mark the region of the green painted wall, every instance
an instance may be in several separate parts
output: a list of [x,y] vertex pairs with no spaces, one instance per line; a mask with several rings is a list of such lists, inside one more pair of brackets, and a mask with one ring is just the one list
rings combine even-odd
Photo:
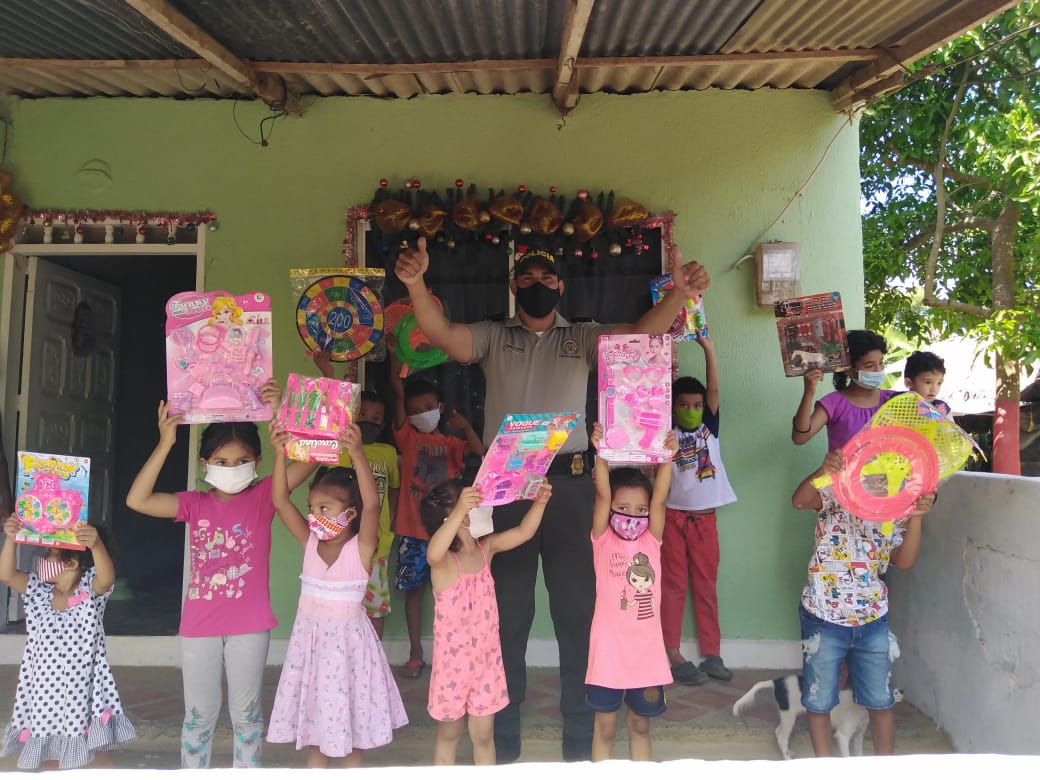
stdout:
[[[276,302],[276,372],[309,370],[291,320],[293,303],[287,285],[288,268],[340,264],[345,208],[368,199],[382,176],[396,183],[415,176],[427,186],[445,187],[458,178],[504,189],[522,183],[536,191],[614,190],[659,211],[676,211],[676,240],[686,256],[706,264],[714,281],[705,306],[721,363],[722,453],[740,502],[719,511],[722,559],[719,587],[723,635],[727,638],[796,638],[796,606],[810,548],[813,517],[790,509],[789,497],[797,482],[823,458],[823,437],[800,449],[789,442],[790,421],[802,389],[800,380],[783,378],[772,314],[753,305],[753,262],[731,268],[809,176],[845,120],[834,114],[824,93],[764,90],[752,92],[663,93],[633,96],[586,95],[564,123],[543,96],[429,96],[410,100],[322,99],[308,105],[303,119],[277,121],[267,149],[251,144],[235,126],[256,137],[263,107],[249,103],[136,99],[57,99],[0,101],[0,112],[13,122],[7,165],[16,173],[17,193],[32,206],[187,211],[211,209],[219,215],[220,231],[208,234],[207,288],[270,290]],[[857,132],[854,125],[841,132],[812,182],[764,238],[800,243],[804,292],[843,291],[849,327],[863,326]],[[287,636],[298,593],[299,551],[279,529],[272,569],[275,608]],[[107,187],[81,183],[76,171],[95,157],[110,164],[113,179]],[[697,345],[683,346],[682,369],[698,376],[704,368]],[[552,637],[547,605],[543,597],[532,636]],[[403,609],[396,606],[386,635],[404,636]]]

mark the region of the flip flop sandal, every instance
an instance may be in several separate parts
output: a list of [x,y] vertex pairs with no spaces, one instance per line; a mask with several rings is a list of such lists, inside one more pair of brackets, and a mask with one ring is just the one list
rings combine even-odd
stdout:
[[401,677],[408,679],[416,679],[421,676],[426,666],[425,661],[421,659],[408,661],[402,668]]

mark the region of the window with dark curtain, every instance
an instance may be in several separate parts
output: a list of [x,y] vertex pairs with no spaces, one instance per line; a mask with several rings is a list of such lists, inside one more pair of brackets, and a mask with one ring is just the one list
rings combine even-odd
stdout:
[[[662,272],[661,229],[644,230],[641,241],[647,248],[637,255],[629,247],[619,256],[610,255],[607,246],[597,246],[598,257],[593,260],[587,246],[580,257],[575,255],[573,245],[557,255],[565,290],[559,310],[569,320],[608,323],[633,323],[652,306],[648,282]],[[454,322],[507,319],[510,307],[508,233],[497,246],[484,241],[464,242],[449,250],[443,243],[429,242],[430,266],[425,279],[435,295],[443,302],[447,316]],[[411,375],[433,381],[440,389],[446,408],[459,410],[471,422],[478,434],[483,437],[484,380],[481,368],[449,362]],[[407,290],[393,273],[401,244],[372,231],[365,234],[363,257],[367,266],[385,269],[384,304],[406,296]],[[389,385],[389,360],[366,362],[365,387],[385,394]],[[596,415],[596,380],[594,372],[590,376],[586,417],[589,428]],[[550,239],[538,243],[552,251],[558,249]]]

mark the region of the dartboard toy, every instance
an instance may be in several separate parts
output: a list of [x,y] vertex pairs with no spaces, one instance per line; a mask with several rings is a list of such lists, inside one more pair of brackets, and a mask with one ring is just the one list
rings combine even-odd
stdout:
[[360,358],[374,348],[384,336],[384,318],[382,305],[377,295],[360,278],[344,275],[330,275],[317,280],[301,293],[297,306],[297,323],[300,336],[310,350],[318,349],[330,352],[332,361],[343,362]]

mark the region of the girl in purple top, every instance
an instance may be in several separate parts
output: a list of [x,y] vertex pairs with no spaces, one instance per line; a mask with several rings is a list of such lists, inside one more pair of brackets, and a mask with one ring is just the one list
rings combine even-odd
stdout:
[[898,391],[879,389],[885,377],[884,358],[887,348],[884,338],[870,330],[852,330],[847,332],[847,338],[851,368],[844,372],[834,372],[833,377],[835,391],[826,395],[813,405],[816,386],[823,377],[823,371],[817,368],[803,375],[804,389],[802,398],[792,422],[792,439],[797,446],[808,442],[825,426],[827,430],[829,452],[842,448],[848,440],[865,427],[880,407]]
[[[275,513],[270,476],[256,482],[256,466],[262,454],[258,428],[251,422],[212,423],[202,432],[199,455],[210,491],[155,492],[155,484],[176,439],[180,415],[169,415],[166,402],[160,402],[158,412],[159,442],[131,485],[126,501],[128,508],[145,515],[183,522],[188,526],[190,569],[179,629],[185,709],[181,743],[181,763],[183,768],[209,768],[213,733],[222,704],[222,677],[226,672],[229,711],[234,733],[234,767],[260,767],[263,732],[262,685],[271,629],[278,624],[270,605],[269,577],[272,521]],[[299,486],[317,464],[295,463],[288,468],[289,489]],[[261,390],[262,399],[276,408],[280,402],[279,385],[271,378]]]

